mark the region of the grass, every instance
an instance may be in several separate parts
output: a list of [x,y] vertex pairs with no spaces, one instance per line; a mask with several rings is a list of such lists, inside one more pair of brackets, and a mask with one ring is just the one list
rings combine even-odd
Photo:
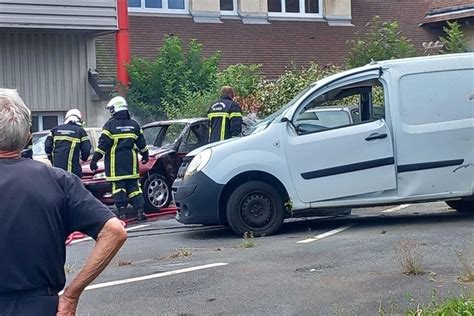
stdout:
[[395,248],[395,253],[396,259],[398,263],[404,274],[409,275],[419,275],[425,273],[422,266],[423,258],[423,253],[421,249],[421,245],[418,241],[412,240],[401,240]]
[[466,298],[462,297],[454,297],[447,300],[443,303],[438,306],[435,305],[426,307],[426,308],[419,306],[414,310],[410,311],[405,314],[408,316],[465,316],[469,316],[474,315],[474,298]]
[[245,232],[243,236],[243,238],[242,242],[240,246],[240,248],[251,248],[255,247],[254,237],[252,232]]

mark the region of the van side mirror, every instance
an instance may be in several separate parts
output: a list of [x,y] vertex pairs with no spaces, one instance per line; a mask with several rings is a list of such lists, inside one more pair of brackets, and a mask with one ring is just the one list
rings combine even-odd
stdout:
[[296,132],[296,127],[293,122],[293,121],[286,117],[284,117],[279,121],[283,123],[284,122],[285,122],[291,125],[295,130]]

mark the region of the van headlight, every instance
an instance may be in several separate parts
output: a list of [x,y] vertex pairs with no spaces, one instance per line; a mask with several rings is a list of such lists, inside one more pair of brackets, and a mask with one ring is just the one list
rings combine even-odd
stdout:
[[212,153],[211,149],[205,149],[193,158],[188,167],[185,173],[185,177],[190,176],[198,172],[204,168],[210,159]]
[[106,177],[106,176],[105,172],[101,172],[96,174],[95,174],[92,179],[94,180],[101,179],[105,179]]

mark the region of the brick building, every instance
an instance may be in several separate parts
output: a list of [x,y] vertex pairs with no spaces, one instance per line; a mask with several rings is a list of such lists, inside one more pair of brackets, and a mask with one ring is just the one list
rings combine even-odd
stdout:
[[[206,54],[221,50],[221,67],[236,63],[253,64],[262,64],[262,72],[269,78],[274,78],[283,72],[290,62],[300,65],[305,65],[312,61],[320,64],[343,63],[347,53],[347,41],[354,38],[354,33],[359,30],[377,14],[384,20],[397,20],[400,24],[403,35],[411,39],[419,51],[423,50],[423,43],[436,40],[440,33],[437,28],[419,26],[425,22],[427,12],[432,8],[432,1],[424,0],[253,0],[129,0],[129,11],[131,50],[133,56],[153,58],[162,43],[165,34],[179,35],[185,42],[195,38],[202,43]],[[115,69],[114,40],[113,35],[99,38],[96,43],[99,72],[105,77],[113,77]]]
[[468,40],[470,49],[474,51],[474,0],[432,0],[426,15],[421,24],[424,27],[439,32],[446,23],[446,21],[458,21],[461,25],[461,29]]

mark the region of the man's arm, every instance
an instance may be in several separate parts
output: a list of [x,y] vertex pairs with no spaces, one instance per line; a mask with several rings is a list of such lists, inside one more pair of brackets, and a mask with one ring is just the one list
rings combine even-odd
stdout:
[[116,218],[110,218],[105,224],[97,236],[96,244],[91,254],[82,268],[66,289],[64,290],[64,294],[60,296],[57,315],[74,315],[81,294],[88,285],[102,272],[119,250],[124,243],[127,237],[127,234],[121,222]]
[[45,153],[46,153],[49,160],[52,161],[52,154],[54,143],[52,132],[51,130],[51,133],[46,137],[45,144]]
[[81,131],[81,140],[80,144],[81,156],[81,160],[85,162],[86,161],[87,161],[90,155],[91,149],[91,142],[87,133],[83,128]]
[[232,137],[238,136],[241,134],[242,130],[242,116],[241,107],[237,103],[233,103],[231,108],[230,115],[230,132]]
[[138,150],[139,148],[140,153],[142,156],[142,160],[144,163],[148,162],[149,153],[148,150],[145,138],[144,137],[143,131],[139,126],[138,131],[138,137],[136,143]]

